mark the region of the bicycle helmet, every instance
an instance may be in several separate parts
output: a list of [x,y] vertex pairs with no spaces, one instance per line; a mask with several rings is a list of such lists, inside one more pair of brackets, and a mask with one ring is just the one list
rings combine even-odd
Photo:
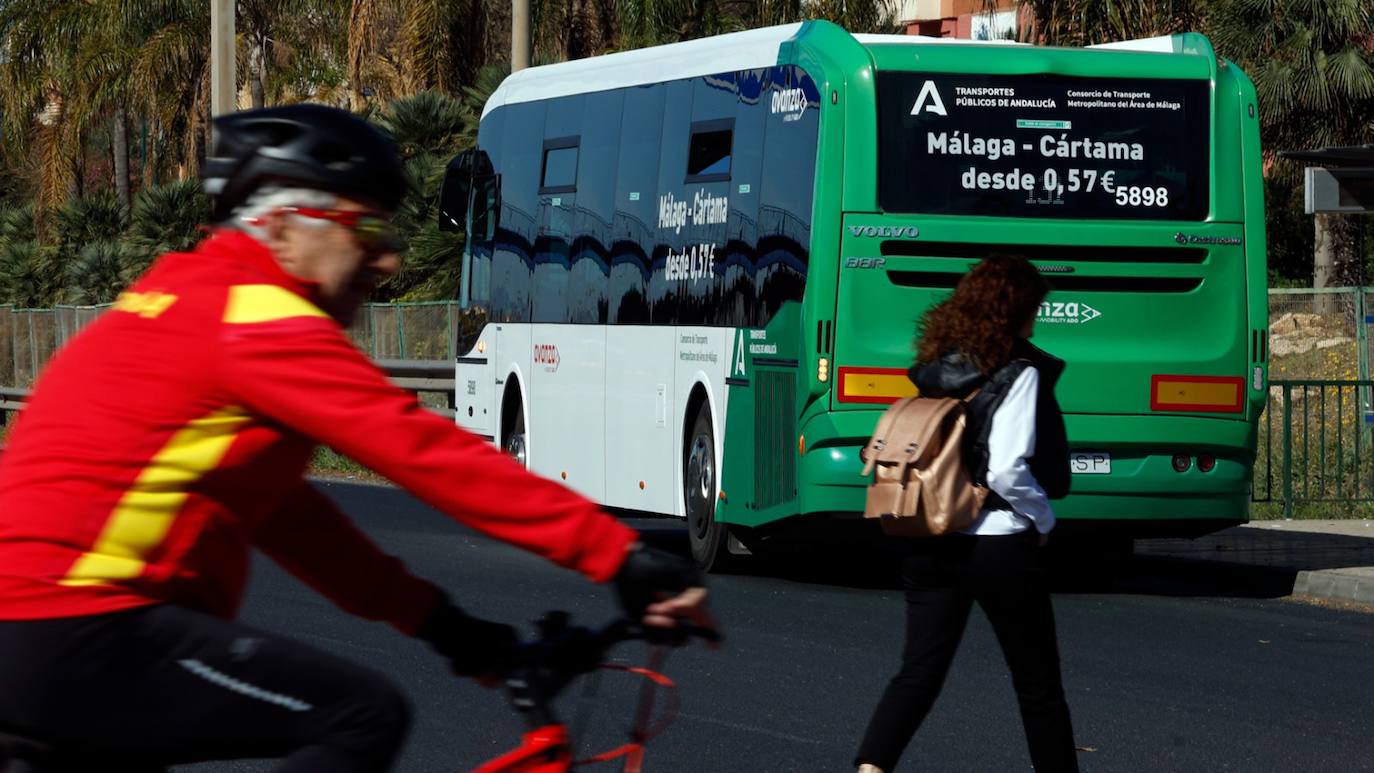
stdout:
[[406,181],[394,142],[363,119],[345,111],[317,104],[299,104],[225,114],[214,119],[214,146],[205,163],[203,188],[214,199],[213,220],[222,221],[264,184],[277,183],[289,186],[319,189],[342,195],[363,198],[393,212],[406,192]]

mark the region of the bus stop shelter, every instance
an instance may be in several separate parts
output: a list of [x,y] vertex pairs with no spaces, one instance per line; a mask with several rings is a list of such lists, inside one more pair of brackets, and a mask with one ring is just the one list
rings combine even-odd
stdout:
[[1374,212],[1374,144],[1346,147],[1330,147],[1317,150],[1289,151],[1281,153],[1284,157],[1309,164],[1305,170],[1305,213],[1310,214],[1366,214]]
[[[1282,156],[1306,164],[1304,171],[1304,196],[1305,212],[1310,215],[1366,215],[1374,212],[1374,143],[1365,145],[1282,152]],[[1363,325],[1358,327],[1359,378],[1362,382],[1369,378],[1369,328],[1374,325],[1374,315],[1365,306],[1366,292],[1363,267],[1364,260],[1361,255],[1360,286],[1356,292],[1358,314],[1363,315]],[[1359,390],[1366,424],[1374,424],[1374,396],[1363,384]],[[1362,218],[1359,229],[1359,243],[1363,246],[1365,224]]]

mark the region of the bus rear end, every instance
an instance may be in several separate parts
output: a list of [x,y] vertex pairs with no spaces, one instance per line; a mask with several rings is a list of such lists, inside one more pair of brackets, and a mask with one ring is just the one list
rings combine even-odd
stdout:
[[[1265,262],[1258,136],[1253,89],[1242,72],[1216,59],[1204,37],[1190,34],[1148,42],[1132,50],[872,43],[875,147],[865,152],[855,118],[847,122],[844,208],[836,282],[830,410],[802,428],[813,449],[802,465],[812,499],[803,509],[830,510],[843,500],[840,470],[855,470],[857,447],[885,405],[915,390],[906,379],[918,317],[945,296],[973,263],[991,253],[1019,254],[1034,262],[1052,286],[1035,327],[1035,343],[1069,363],[1057,389],[1069,431],[1074,475],[1072,495],[1055,507],[1068,528],[1114,529],[1131,535],[1201,533],[1247,519],[1256,425],[1265,392]],[[872,180],[853,167],[871,162]],[[860,95],[850,86],[851,114]]]

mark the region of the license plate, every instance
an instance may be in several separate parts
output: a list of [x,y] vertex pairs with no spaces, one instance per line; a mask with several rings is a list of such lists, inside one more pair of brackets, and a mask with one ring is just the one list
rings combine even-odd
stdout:
[[1085,452],[1071,453],[1070,461],[1072,474],[1111,474],[1111,458],[1109,453]]

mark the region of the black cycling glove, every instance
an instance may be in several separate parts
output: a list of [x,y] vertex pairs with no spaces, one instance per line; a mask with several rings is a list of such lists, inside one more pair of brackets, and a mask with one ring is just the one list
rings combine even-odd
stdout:
[[701,587],[705,584],[702,576],[693,563],[677,555],[637,543],[630,551],[613,580],[619,600],[627,616],[636,620],[642,617],[648,605],[656,601],[676,595],[691,587]]
[[432,645],[438,653],[449,660],[451,669],[456,674],[467,677],[504,676],[515,666],[518,639],[515,629],[511,626],[470,616],[445,598],[437,606],[416,636]]

